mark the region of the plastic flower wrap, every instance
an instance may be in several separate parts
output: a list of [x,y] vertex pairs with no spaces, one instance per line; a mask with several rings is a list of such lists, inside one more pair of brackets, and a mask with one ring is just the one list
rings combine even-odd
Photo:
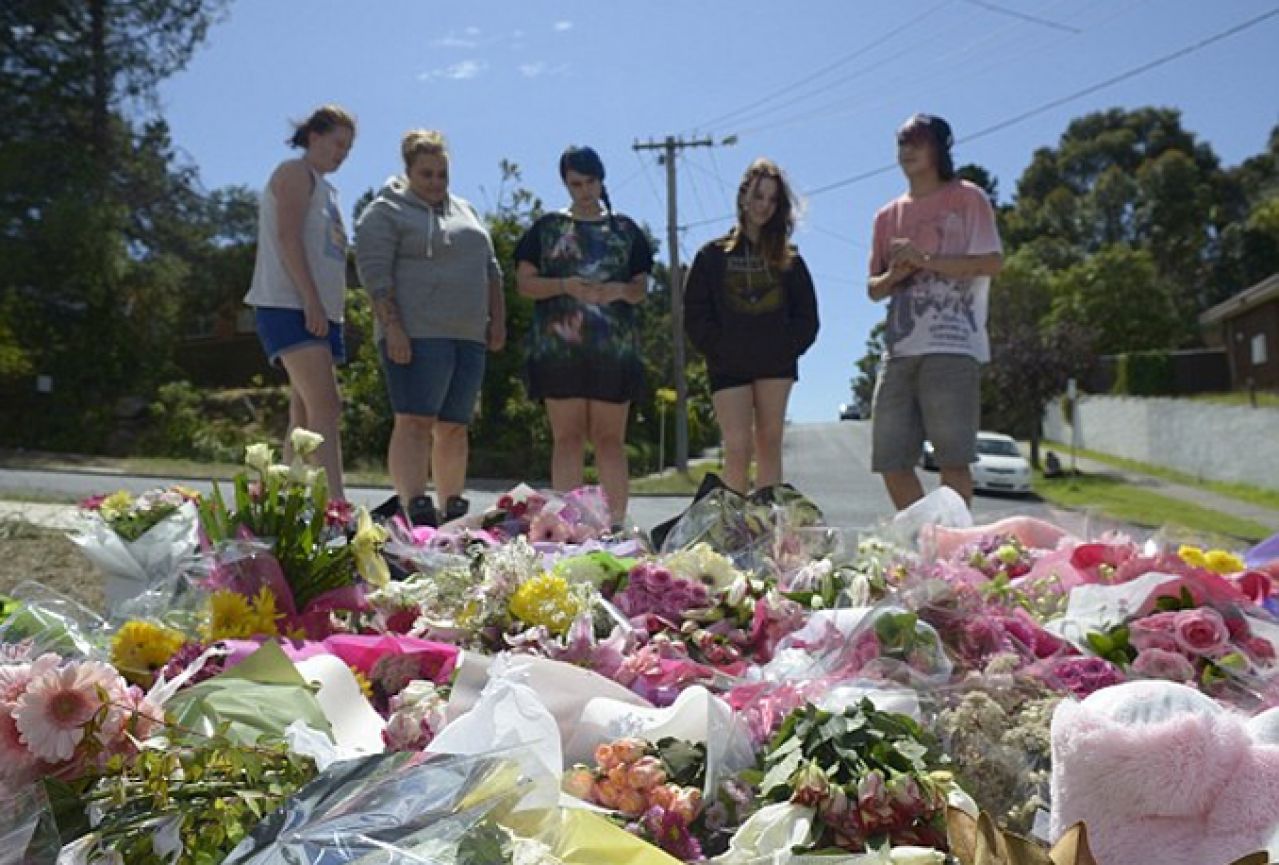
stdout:
[[136,497],[125,491],[81,502],[82,521],[70,538],[106,576],[105,589],[108,607],[112,608],[153,587],[170,584],[175,576],[192,566],[197,561],[199,524],[196,505],[198,494],[181,487],[148,491]]
[[993,675],[985,679],[976,677],[945,697],[946,705],[937,715],[933,725],[955,769],[956,780],[981,808],[993,814],[998,825],[1023,834],[1032,830],[1037,811],[1047,811],[1051,763],[1051,722],[1053,710],[1063,695],[1036,684],[1015,685],[1007,676]]
[[763,760],[763,776],[758,785],[764,802],[791,802],[815,809],[810,839],[797,852],[835,847],[857,853],[885,844],[945,848],[944,814],[951,775],[943,769],[945,760],[932,736],[910,717],[877,710],[866,700],[837,714],[809,706],[790,715],[770,743]]

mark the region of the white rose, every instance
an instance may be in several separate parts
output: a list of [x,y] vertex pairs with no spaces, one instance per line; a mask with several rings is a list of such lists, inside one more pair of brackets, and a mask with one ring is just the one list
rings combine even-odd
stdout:
[[271,464],[274,456],[271,447],[263,442],[246,446],[244,461],[246,465],[260,472],[265,472]]
[[290,441],[295,454],[299,457],[304,458],[308,457],[316,451],[325,438],[319,434],[300,427],[295,427],[292,431]]

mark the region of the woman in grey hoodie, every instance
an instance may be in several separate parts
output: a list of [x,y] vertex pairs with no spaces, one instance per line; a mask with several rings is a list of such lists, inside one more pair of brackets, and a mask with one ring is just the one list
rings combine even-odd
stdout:
[[411,523],[436,525],[442,516],[424,489],[432,474],[444,521],[464,515],[469,505],[463,497],[468,449],[467,430],[484,375],[485,351],[499,351],[505,343],[505,313],[501,275],[490,236],[472,204],[449,193],[449,153],[439,132],[416,130],[405,134],[402,143],[405,177],[392,177],[360,216],[356,229],[356,255],[362,281],[374,300],[375,330],[395,419],[386,461],[399,499]]

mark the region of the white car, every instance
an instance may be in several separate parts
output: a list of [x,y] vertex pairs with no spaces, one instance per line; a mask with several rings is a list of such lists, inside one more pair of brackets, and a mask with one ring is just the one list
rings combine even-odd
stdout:
[[997,433],[979,432],[976,444],[978,459],[970,466],[975,490],[1009,492],[1027,494],[1031,492],[1031,468],[1029,463],[1021,454],[1014,439],[1009,436]]
[[[1007,435],[983,431],[978,433],[976,444],[977,458],[970,466],[975,490],[1007,492],[1027,494],[1031,492],[1031,468],[1028,462],[1021,454],[1014,439]],[[937,470],[932,442],[925,441],[920,464],[927,470]]]

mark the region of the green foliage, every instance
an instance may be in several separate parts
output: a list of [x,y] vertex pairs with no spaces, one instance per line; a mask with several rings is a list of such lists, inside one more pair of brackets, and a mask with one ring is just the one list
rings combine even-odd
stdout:
[[349,462],[367,461],[379,465],[384,460],[393,425],[393,417],[373,329],[374,316],[370,299],[364,290],[347,291],[345,327],[347,336],[348,360],[338,371],[342,400],[341,434],[344,458]]
[[284,428],[288,410],[286,389],[280,387],[215,391],[201,389],[184,380],[161,385],[151,406],[149,427],[140,444],[141,451],[149,455],[191,458],[213,462],[239,463],[247,445],[264,438],[275,439]]
[[[102,778],[82,796],[80,814],[87,802],[102,810],[102,817],[94,828],[95,850],[113,854],[131,865],[209,865],[220,862],[267,815],[285,803],[288,798],[317,774],[311,759],[294,754],[285,742],[263,740],[248,748],[220,734],[208,739],[198,739],[163,749],[145,749],[128,761],[113,756]],[[166,827],[183,847],[176,859],[155,848]]]
[[1173,380],[1172,357],[1168,351],[1146,351],[1120,354],[1116,359],[1116,373],[1112,393],[1124,395],[1141,396],[1161,396],[1170,395],[1173,391]]
[[884,339],[887,327],[885,321],[880,321],[872,328],[866,343],[864,355],[856,362],[857,374],[852,383],[853,396],[856,403],[867,408],[871,406],[885,344]]

